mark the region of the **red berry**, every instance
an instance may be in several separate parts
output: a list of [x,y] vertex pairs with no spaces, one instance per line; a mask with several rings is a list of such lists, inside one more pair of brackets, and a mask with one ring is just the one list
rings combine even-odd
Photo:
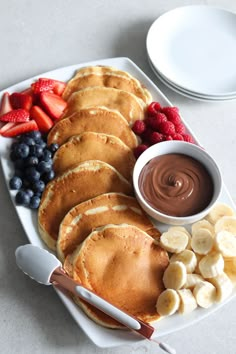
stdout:
[[21,108],[29,111],[32,106],[32,96],[27,94],[18,92],[13,92],[10,97],[10,101],[14,109],[19,109]]
[[161,106],[158,102],[153,102],[151,103],[150,103],[147,109],[147,111],[148,115],[153,116],[151,115],[155,115],[159,110],[160,112]]
[[134,155],[136,158],[137,159],[148,147],[147,145],[143,144],[140,145],[135,148],[134,149]]
[[22,123],[23,122],[29,121],[30,115],[28,111],[24,109],[15,109],[11,111],[0,116],[0,120],[4,122]]
[[43,78],[39,78],[35,83],[31,84],[31,88],[32,88],[34,94],[41,94],[39,93],[44,92],[51,91],[52,92],[54,84],[53,80],[51,79]]
[[175,124],[175,129],[176,133],[183,134],[185,133],[185,126],[181,123],[176,125]]
[[172,136],[170,135],[165,135],[164,137],[164,141],[169,141],[173,140]]
[[1,100],[0,109],[0,115],[6,114],[6,113],[10,112],[13,108],[10,101],[10,96],[8,92],[4,92],[4,93]]
[[149,128],[147,128],[144,132],[141,137],[142,137],[142,140],[148,142],[146,143],[150,143],[150,137],[153,132],[153,130]]
[[185,141],[190,143],[194,143],[194,141],[191,135],[187,134],[183,134],[182,136],[184,140]]
[[163,107],[161,111],[163,113],[166,115],[168,120],[171,121],[174,125],[182,123],[181,122],[181,118],[179,114],[179,111],[177,107]]
[[160,142],[164,140],[164,138],[163,134],[161,134],[157,132],[153,132],[150,136],[150,142],[151,144],[155,144]]
[[37,124],[40,131],[46,133],[50,130],[53,125],[53,122],[47,114],[38,106],[34,105],[31,110],[30,113],[32,119],[34,119]]
[[140,120],[136,120],[133,125],[132,130],[133,130],[135,134],[140,135],[145,131],[146,127],[146,125],[144,121]]
[[40,103],[43,108],[49,116],[50,118],[55,119],[59,119],[63,113],[63,112],[67,106],[67,102],[64,100],[59,96],[53,93],[49,92],[41,92],[40,97]]
[[175,132],[175,127],[173,123],[169,121],[165,121],[167,122],[162,122],[159,126],[159,132],[163,134],[169,135],[173,135]]
[[23,134],[24,133],[35,130],[38,130],[38,127],[35,121],[33,120],[31,120],[23,123],[19,123],[13,126],[12,128],[8,129],[2,133],[2,136],[7,137],[12,137]]
[[183,141],[184,139],[182,135],[178,133],[176,133],[172,135],[173,140],[178,140]]

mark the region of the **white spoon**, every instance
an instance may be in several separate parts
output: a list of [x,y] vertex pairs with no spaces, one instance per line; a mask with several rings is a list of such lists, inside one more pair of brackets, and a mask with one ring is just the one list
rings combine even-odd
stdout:
[[[108,302],[83,286],[77,283],[66,275],[65,271],[63,270],[61,262],[52,254],[45,250],[30,244],[25,245],[17,248],[15,253],[17,266],[26,274],[39,283],[46,285],[54,285],[67,290],[86,301],[130,329],[138,333],[148,339],[152,340],[151,337],[155,329],[148,324],[126,313]],[[153,339],[163,350],[170,354],[175,354],[176,351],[164,343],[160,343]]]

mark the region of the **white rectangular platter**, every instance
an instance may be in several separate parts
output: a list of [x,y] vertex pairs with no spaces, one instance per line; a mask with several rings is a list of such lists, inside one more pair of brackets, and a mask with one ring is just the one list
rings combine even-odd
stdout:
[[[158,101],[164,106],[170,106],[171,104],[168,100],[149,78],[128,58],[119,57],[89,62],[71,66],[44,73],[15,85],[5,89],[0,94],[0,99],[5,90],[10,93],[24,90],[34,81],[39,77],[46,77],[64,81],[68,81],[74,74],[76,69],[86,66],[95,65],[106,65],[113,66],[126,71],[141,81],[151,93],[154,101]],[[79,307],[74,304],[72,300],[64,295],[60,291],[56,290],[65,305],[77,323],[86,334],[97,346],[105,348],[136,343],[144,340],[132,332],[120,330],[110,330],[98,325],[87,317]],[[181,315],[177,314],[162,319],[154,324],[155,330],[153,338],[165,335],[190,325],[208,316],[229,301],[235,295],[236,291],[235,289],[232,295],[225,303],[215,305],[208,309],[197,309],[193,312],[187,315]],[[16,206],[14,200],[15,193],[9,190],[14,206],[30,243],[43,248],[47,248],[40,238],[37,227],[37,212],[20,206]],[[11,144],[11,139],[0,137],[0,154],[3,173],[8,189],[8,182],[12,173],[12,167],[9,158],[9,148]],[[224,186],[219,200],[235,207],[227,190]],[[166,229],[167,225],[162,225],[157,223],[157,227],[162,231]],[[197,140],[190,128],[186,126],[187,130],[192,134],[196,141]]]

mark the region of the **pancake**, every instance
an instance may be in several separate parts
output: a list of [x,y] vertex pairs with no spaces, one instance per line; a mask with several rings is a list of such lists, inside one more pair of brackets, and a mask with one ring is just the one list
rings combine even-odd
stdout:
[[119,138],[113,136],[100,133],[86,132],[80,135],[74,136],[69,139],[69,141],[62,145],[56,152],[53,159],[53,168],[56,175],[59,175],[76,164],[89,160],[101,160],[111,165],[125,178],[131,182],[132,180],[132,173],[136,160],[131,149],[124,144]]
[[[164,289],[162,278],[165,270],[169,262],[167,253],[155,243],[153,239],[143,231],[134,226],[124,224],[120,225],[108,225],[104,227],[93,231],[65,262],[64,268],[73,279],[94,292],[122,310],[138,318],[143,321],[150,323],[160,318],[155,306],[158,297]],[[121,325],[107,315],[103,314],[95,308],[76,297],[75,301],[82,306],[87,315],[95,321],[106,327],[115,328],[119,328]]]
[[124,223],[136,226],[152,235],[155,233],[156,239],[161,233],[155,228],[149,219],[140,207],[137,201],[134,197],[130,197],[123,194],[115,193],[107,193],[84,202],[77,205],[68,212],[60,224],[59,235],[57,242],[57,254],[62,262],[68,254],[72,253],[75,249],[95,228],[109,224],[119,224]]
[[126,120],[118,111],[110,110],[104,107],[93,107],[89,108],[83,109],[73,114],[67,118],[57,121],[50,131],[47,138],[48,145],[55,143],[61,145],[67,141],[72,135],[78,135],[84,132],[88,131],[113,135],[119,138],[128,146],[132,149],[136,147],[138,143],[137,139],[134,133],[133,133]]
[[126,72],[117,69],[112,67],[102,66],[92,66],[90,67],[86,67],[78,70],[76,74],[67,84],[65,89],[63,93],[63,97],[66,101],[70,97],[73,92],[89,87],[99,86],[106,87],[114,88],[126,91],[131,93],[143,100],[147,105],[152,101],[152,97],[149,91],[135,78]]
[[41,201],[38,212],[38,224],[40,235],[49,248],[55,250],[58,236],[59,227],[62,220],[69,210],[78,204],[84,201],[95,197],[101,194],[112,192],[118,192],[130,195],[132,195],[133,190],[129,182],[125,179],[111,166],[101,161],[92,160],[77,165],[72,169],[64,173],[60,176],[48,183],[42,195]]
[[62,119],[69,116],[74,113],[82,109],[90,107],[105,106],[106,108],[116,110],[120,112],[127,121],[131,124],[136,120],[142,120],[145,118],[145,114],[146,104],[140,99],[131,93],[125,91],[112,88],[102,87],[91,87],[75,92],[69,98],[67,107],[62,117]]

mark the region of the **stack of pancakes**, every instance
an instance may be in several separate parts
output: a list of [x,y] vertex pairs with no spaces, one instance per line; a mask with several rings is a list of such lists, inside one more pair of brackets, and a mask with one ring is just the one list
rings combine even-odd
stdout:
[[[132,174],[135,160],[132,149],[137,146],[137,139],[131,128],[135,119],[144,119],[147,105],[152,100],[149,91],[136,79],[126,72],[111,67],[97,66],[80,69],[68,83],[63,95],[68,104],[62,118],[54,125],[48,136],[48,144],[56,143],[60,146],[54,156],[54,169],[56,176],[47,186],[43,194],[38,214],[39,233],[48,247],[56,251],[66,270],[70,276],[120,308],[148,322],[156,320],[159,316],[154,308],[159,293],[163,290],[162,275],[168,263],[168,256],[154,241],[161,235],[142,210],[133,195]],[[79,299],[75,299],[89,316],[102,325],[113,328],[121,327],[118,323]]]

